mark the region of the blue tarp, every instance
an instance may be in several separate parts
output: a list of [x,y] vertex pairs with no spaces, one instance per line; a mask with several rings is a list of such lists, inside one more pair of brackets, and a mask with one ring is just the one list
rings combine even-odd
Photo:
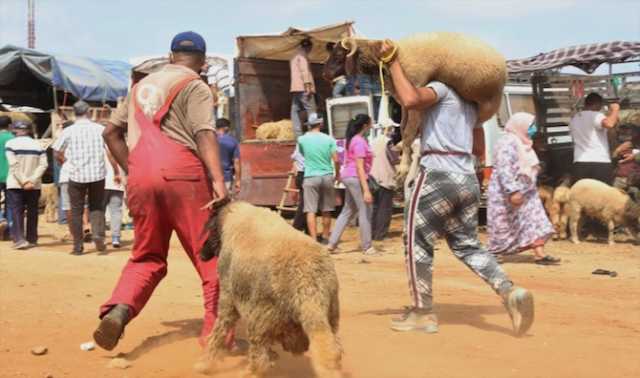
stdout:
[[8,45],[0,49],[0,86],[11,86],[20,80],[20,75],[24,72],[24,67],[37,79],[60,90],[70,92],[76,97],[84,100],[98,102],[115,102],[118,97],[126,96],[131,69],[131,65],[125,62],[110,60],[102,60],[80,57],[54,56],[34,50]]

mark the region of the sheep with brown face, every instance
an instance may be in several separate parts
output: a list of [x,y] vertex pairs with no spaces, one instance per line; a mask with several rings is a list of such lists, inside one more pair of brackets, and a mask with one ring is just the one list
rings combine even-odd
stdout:
[[571,238],[573,243],[579,243],[578,232],[578,227],[582,215],[586,215],[598,220],[608,226],[608,244],[614,245],[614,231],[615,227],[620,225],[625,226],[630,233],[634,236],[637,242],[640,242],[640,204],[636,203],[625,193],[620,190],[599,181],[591,179],[582,179],[575,183],[571,188],[569,196],[569,202]]
[[247,326],[247,335],[249,343],[249,368],[251,376],[262,376],[274,362],[276,354],[271,348],[273,344],[281,344],[284,350],[296,354],[301,354],[310,349],[314,372],[320,377],[341,377],[341,349],[337,335],[339,318],[338,281],[333,262],[327,250],[308,236],[296,230],[275,212],[243,202],[232,202],[221,209],[218,215],[210,221],[207,228],[212,231],[208,241],[201,253],[203,259],[211,258],[219,250],[217,266],[220,282],[218,317],[203,358],[196,366],[197,371],[208,372],[225,351],[225,339],[241,317]]
[[[417,87],[424,86],[434,80],[440,81],[452,87],[462,98],[476,103],[478,107],[478,122],[483,122],[491,118],[499,108],[507,75],[505,58],[494,49],[478,39],[456,33],[441,33],[420,34],[394,42],[398,48],[397,58],[410,81]],[[378,76],[379,69],[381,41],[351,38],[345,38],[340,43],[336,43],[324,66],[323,77],[330,80],[344,73],[363,73]],[[408,111],[403,110],[401,127],[403,134],[404,147],[402,161],[398,170],[401,175],[406,174],[410,163],[410,146],[417,135],[422,121],[422,111]],[[384,77],[385,83],[393,96],[394,92],[391,79],[385,71]]]

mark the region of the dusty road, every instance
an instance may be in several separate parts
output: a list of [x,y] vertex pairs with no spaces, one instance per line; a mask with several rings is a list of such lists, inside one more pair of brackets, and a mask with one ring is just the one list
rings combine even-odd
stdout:
[[[511,335],[509,318],[494,293],[452,256],[445,245],[440,245],[436,255],[435,296],[441,325],[439,334],[395,333],[388,328],[390,318],[402,312],[409,299],[400,238],[400,219],[394,219],[392,238],[381,245],[385,252],[381,257],[363,259],[358,252],[345,253],[334,257],[341,284],[341,336],[345,351],[344,364],[347,375],[353,378],[386,377],[639,377],[640,370],[640,247],[625,243],[610,247],[605,244],[585,243],[577,247],[565,242],[553,242],[548,251],[563,259],[562,266],[544,267],[532,264],[529,254],[503,264],[515,282],[532,290],[536,301],[536,320],[527,337],[518,339]],[[64,233],[61,226],[43,224],[40,247],[24,252],[11,251],[9,242],[0,242],[0,377],[181,377],[198,376],[190,370],[199,353],[197,340],[202,312],[199,283],[194,270],[175,239],[172,243],[168,276],[160,285],[142,314],[129,325],[125,336],[115,351],[80,351],[79,344],[91,340],[91,334],[97,323],[97,308],[109,295],[127,257],[129,245],[104,257],[91,252],[80,258],[68,255],[71,246],[56,241],[55,237]],[[273,377],[313,377],[307,357],[295,358],[281,352],[281,358],[273,372]],[[238,377],[246,364],[245,357],[226,358],[218,377]],[[106,368],[110,358],[124,353],[133,365],[124,371]],[[355,231],[350,229],[341,248],[347,251],[357,246]],[[618,278],[590,274],[596,268],[616,270]],[[36,345],[45,345],[49,351],[45,356],[32,356],[29,350]],[[125,233],[125,240],[131,240],[131,233]]]

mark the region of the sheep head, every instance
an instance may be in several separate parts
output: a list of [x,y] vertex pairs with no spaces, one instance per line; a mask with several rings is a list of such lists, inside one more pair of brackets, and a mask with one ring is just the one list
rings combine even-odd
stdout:
[[200,251],[200,258],[203,262],[219,256],[222,247],[221,242],[221,234],[220,213],[225,206],[230,203],[230,199],[228,197],[223,200],[213,203],[210,209],[210,217],[206,225],[204,225],[204,231],[202,232],[208,233],[208,237],[201,250]]
[[339,43],[332,44],[332,48],[327,59],[324,63],[323,76],[326,80],[332,80],[339,76],[347,74],[351,75],[358,73],[374,74],[378,72],[378,63],[380,59],[380,49],[383,41],[375,40],[358,39],[351,37],[345,37]]

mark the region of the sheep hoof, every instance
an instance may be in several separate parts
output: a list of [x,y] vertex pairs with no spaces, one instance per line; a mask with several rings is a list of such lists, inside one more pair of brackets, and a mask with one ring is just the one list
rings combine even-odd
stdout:
[[205,360],[199,360],[201,361],[196,362],[193,367],[194,371],[200,374],[204,374],[206,375],[211,374],[212,371],[210,362]]
[[278,360],[279,358],[279,357],[278,353],[272,350],[269,350],[268,355],[269,361],[272,363]]

